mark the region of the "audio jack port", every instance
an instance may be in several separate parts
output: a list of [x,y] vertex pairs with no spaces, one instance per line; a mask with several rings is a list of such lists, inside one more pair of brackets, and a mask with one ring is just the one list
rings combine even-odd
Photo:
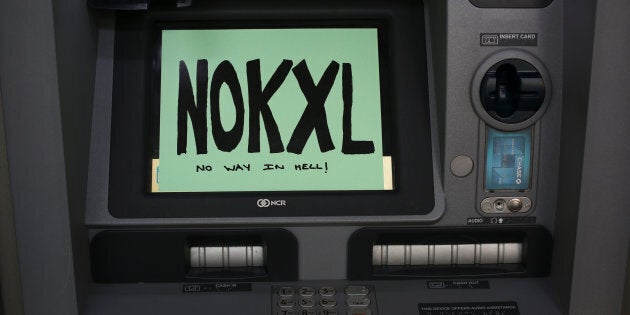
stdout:
[[506,206],[506,201],[502,199],[498,199],[494,202],[494,206],[495,210],[501,212],[505,210]]

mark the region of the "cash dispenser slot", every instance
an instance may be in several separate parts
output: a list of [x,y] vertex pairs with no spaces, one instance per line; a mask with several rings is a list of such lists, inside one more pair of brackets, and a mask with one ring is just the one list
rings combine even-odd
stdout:
[[294,281],[298,279],[297,242],[292,233],[282,229],[252,229],[248,230],[116,230],[102,231],[94,236],[90,246],[93,278],[95,283],[166,282],[229,281]]
[[245,267],[264,267],[264,246],[192,246],[190,249],[190,268],[222,268]]
[[523,252],[523,243],[483,243],[481,244],[465,244],[413,245],[409,244],[403,245],[395,245],[391,244],[381,245],[374,245],[372,258],[373,266],[446,266],[450,265],[455,266],[480,265],[511,264],[518,264],[522,262]]
[[218,239],[200,240],[189,241],[189,247],[187,251],[187,278],[206,279],[250,280],[267,277],[265,246],[260,240],[253,238],[251,239],[234,239],[222,240]]
[[541,226],[514,226],[506,228],[501,227],[457,228],[367,228],[357,231],[350,239],[348,249],[348,275],[351,280],[406,279],[457,276],[461,277],[544,276],[549,273],[551,245],[551,235]]

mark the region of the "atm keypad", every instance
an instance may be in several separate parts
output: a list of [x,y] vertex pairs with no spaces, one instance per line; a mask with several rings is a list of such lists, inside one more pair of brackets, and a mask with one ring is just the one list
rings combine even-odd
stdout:
[[377,315],[376,300],[375,292],[373,286],[361,285],[343,285],[295,286],[284,285],[282,286],[272,286],[272,315]]

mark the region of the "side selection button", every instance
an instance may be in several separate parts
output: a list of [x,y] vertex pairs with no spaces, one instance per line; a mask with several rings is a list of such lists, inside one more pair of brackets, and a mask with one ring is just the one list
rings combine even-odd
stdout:
[[345,293],[348,295],[368,295],[370,291],[369,290],[366,286],[348,286],[347,288],[346,286]]
[[372,313],[370,309],[366,308],[354,308],[356,309],[351,309],[347,311],[347,315],[371,315]]
[[371,301],[368,297],[364,296],[351,296],[347,298],[346,303],[348,306],[353,307],[366,307],[370,305]]

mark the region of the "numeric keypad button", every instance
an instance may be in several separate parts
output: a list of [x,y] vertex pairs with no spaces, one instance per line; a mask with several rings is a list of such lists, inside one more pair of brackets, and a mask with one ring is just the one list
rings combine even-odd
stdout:
[[321,287],[319,291],[319,294],[325,297],[330,297],[335,295],[336,293],[336,292],[335,288],[328,286],[324,286],[326,287]]
[[290,287],[283,287],[278,290],[278,295],[283,296],[292,296],[296,293],[295,292],[294,288]]
[[313,298],[307,297],[303,297],[305,298],[300,298],[299,302],[299,306],[305,308],[310,308],[315,306],[315,300],[314,302]]
[[322,298],[320,301],[320,305],[325,308],[330,307],[334,307],[337,305],[337,301],[335,299],[327,298]]
[[301,296],[309,297],[314,296],[316,292],[314,288],[310,287],[303,287],[298,290],[298,291]]
[[278,301],[278,305],[283,308],[290,308],[294,306],[295,304],[293,298],[287,297],[283,297]]

